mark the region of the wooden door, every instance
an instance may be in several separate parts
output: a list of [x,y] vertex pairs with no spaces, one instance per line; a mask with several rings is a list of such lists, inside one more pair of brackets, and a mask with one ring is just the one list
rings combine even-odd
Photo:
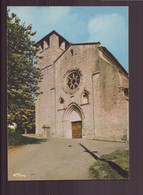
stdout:
[[77,122],[72,122],[72,138],[82,138],[82,122],[80,121],[75,121]]

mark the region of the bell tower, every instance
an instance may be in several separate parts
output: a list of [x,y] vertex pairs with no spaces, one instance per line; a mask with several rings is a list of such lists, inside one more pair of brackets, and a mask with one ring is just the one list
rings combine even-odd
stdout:
[[53,31],[50,33],[35,44],[38,50],[37,55],[37,62],[36,67],[41,69],[42,71],[43,78],[41,82],[39,82],[40,91],[43,93],[38,96],[38,97],[36,101],[36,133],[39,134],[43,134],[43,127],[45,127],[49,129],[51,137],[52,136],[54,136],[56,132],[55,128],[56,118],[55,94],[55,68],[54,63],[57,58],[64,52],[69,45],[70,43],[55,31]]

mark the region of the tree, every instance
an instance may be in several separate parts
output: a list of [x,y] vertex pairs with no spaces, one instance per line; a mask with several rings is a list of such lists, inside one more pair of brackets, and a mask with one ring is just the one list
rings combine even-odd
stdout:
[[31,41],[31,37],[35,35],[36,32],[32,32],[32,25],[25,26],[25,23],[21,23],[19,18],[13,12],[10,17],[8,11],[7,16],[7,37],[8,69],[8,83],[7,87],[8,93],[8,125],[16,124],[17,126],[16,131],[23,133],[24,131],[28,131],[34,128],[35,124],[35,100],[37,96],[41,93],[38,87],[38,83],[42,78],[41,71],[34,66],[35,55],[36,53],[36,48],[34,47],[35,41]]

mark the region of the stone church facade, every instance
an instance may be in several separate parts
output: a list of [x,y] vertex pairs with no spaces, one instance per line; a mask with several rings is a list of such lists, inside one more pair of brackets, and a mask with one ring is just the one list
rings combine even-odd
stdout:
[[36,66],[42,70],[43,78],[39,85],[40,89],[43,93],[37,97],[36,104],[36,134],[54,137],[94,139],[100,140],[123,141],[129,141],[129,125],[128,90],[128,74],[125,70],[110,52],[106,48],[101,46],[100,42],[84,43],[70,43],[55,31],[53,31],[36,43],[36,47],[38,48],[37,56],[43,56],[37,60],[37,64]]

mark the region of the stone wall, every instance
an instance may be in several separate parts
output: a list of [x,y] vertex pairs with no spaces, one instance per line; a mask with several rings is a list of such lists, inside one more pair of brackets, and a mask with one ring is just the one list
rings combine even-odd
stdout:
[[[65,137],[71,138],[71,126],[70,115],[74,109],[81,114],[82,124],[82,138],[91,139],[125,141],[129,139],[128,100],[127,90],[128,88],[128,77],[126,72],[107,54],[102,50],[99,43],[77,44],[72,44],[65,48],[65,43],[62,39],[62,44],[59,44],[59,38],[57,34],[51,34],[48,42],[43,41],[43,48],[40,49],[37,55],[43,56],[43,58],[38,60],[37,67],[41,67],[43,74],[43,79],[41,83],[39,83],[40,88],[43,93],[38,98],[36,102],[36,134],[44,134],[45,128],[44,130],[43,125],[50,128],[50,136]],[[77,71],[80,76],[80,82],[78,87],[74,90],[70,90],[67,85],[67,77],[70,71]]]
[[64,47],[60,48],[59,45],[59,38],[56,34],[52,34],[49,38],[49,40],[47,43],[44,39],[39,46],[39,50],[36,55],[43,58],[39,59],[38,57],[36,66],[42,70],[43,77],[42,82],[39,83],[40,91],[43,93],[37,98],[36,105],[36,133],[39,134],[43,134],[44,128],[43,130],[43,125],[47,127],[50,127],[50,131],[52,131],[52,134],[55,134],[55,85],[55,70],[53,62],[57,59],[58,56],[63,53],[63,49],[65,49]]

